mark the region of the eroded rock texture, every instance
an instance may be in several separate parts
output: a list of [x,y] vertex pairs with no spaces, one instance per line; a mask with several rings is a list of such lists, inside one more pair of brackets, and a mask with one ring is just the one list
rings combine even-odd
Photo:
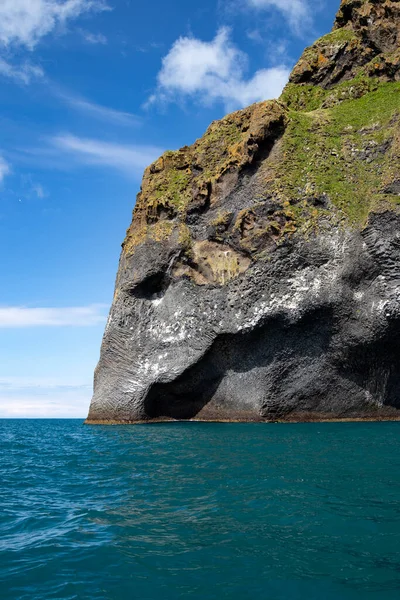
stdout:
[[88,422],[132,422],[159,419],[248,420],[304,420],[338,418],[397,418],[400,400],[400,2],[396,0],[343,0],[333,31],[305,51],[280,99],[256,104],[212,124],[201,140],[176,152],[168,152],[146,170],[121,255],[114,299],[102,346]]

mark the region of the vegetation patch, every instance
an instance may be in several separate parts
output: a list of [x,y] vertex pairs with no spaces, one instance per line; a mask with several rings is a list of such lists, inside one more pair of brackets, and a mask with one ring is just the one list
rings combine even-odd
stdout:
[[[397,180],[400,157],[400,82],[384,82],[377,76],[367,76],[372,67],[368,64],[351,80],[342,82],[327,90],[317,85],[288,83],[279,101],[257,103],[211,124],[204,136],[192,145],[174,152],[168,151],[145,171],[142,186],[124,245],[125,253],[133,253],[136,246],[149,239],[162,242],[172,236],[190,259],[193,250],[190,229],[185,222],[189,210],[206,210],[211,197],[217,197],[219,202],[223,202],[225,174],[232,173],[238,175],[260,155],[260,150],[272,144],[284,131],[279,152],[268,164],[259,200],[263,203],[265,197],[275,197],[279,208],[264,222],[256,214],[250,225],[251,215],[237,214],[233,235],[240,225],[244,228],[243,241],[247,235],[247,246],[243,250],[257,253],[264,242],[280,244],[289,236],[300,230],[304,232],[318,229],[322,222],[337,223],[343,222],[359,227],[365,223],[371,210],[378,210],[382,206],[399,207],[399,197],[390,191]],[[217,241],[224,241],[234,213],[222,209],[210,224],[211,237]],[[339,29],[319,40],[316,44],[353,43],[352,31]]]
[[[276,101],[269,101],[255,104],[245,109],[231,114],[220,121],[212,123],[203,137],[190,147],[185,147],[177,151],[168,151],[145,171],[132,222],[123,246],[126,253],[132,253],[137,245],[144,242],[149,235],[153,239],[159,239],[162,233],[174,229],[172,225],[158,225],[164,220],[184,222],[190,204],[204,205],[205,196],[210,195],[214,185],[228,172],[238,172],[252,162],[260,147],[283,130],[285,115],[285,110],[282,104]],[[156,232],[151,230],[157,225]]]
[[[400,83],[380,83],[378,87],[375,81],[376,89],[359,98],[346,100],[330,108],[318,109],[308,112],[291,111],[289,124],[283,139],[284,159],[278,168],[278,187],[281,194],[294,204],[294,209],[298,214],[309,198],[316,198],[326,195],[330,201],[351,224],[358,225],[364,224],[372,206],[376,204],[385,182],[389,179],[393,166],[393,149],[398,138],[400,110]],[[319,213],[317,201],[316,209]]]
[[368,77],[364,73],[360,73],[354,78],[348,81],[343,82],[330,89],[325,89],[317,85],[307,84],[298,84],[290,83],[286,85],[280,99],[293,111],[311,112],[320,108],[329,108],[347,100],[354,100],[360,98],[366,94],[377,90],[381,84],[380,80],[376,77]]

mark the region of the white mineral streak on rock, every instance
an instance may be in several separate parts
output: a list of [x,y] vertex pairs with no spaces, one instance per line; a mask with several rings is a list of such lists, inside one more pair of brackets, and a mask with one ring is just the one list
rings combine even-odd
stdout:
[[111,326],[113,321],[112,316],[112,314],[111,311],[108,317],[105,329],[105,333],[107,333]]
[[[253,328],[264,318],[280,312],[288,313],[288,317],[295,317],[301,310],[305,303],[309,304],[313,299],[318,300],[320,295],[326,291],[335,293],[340,275],[340,262],[348,247],[347,239],[340,232],[338,232],[324,240],[324,245],[331,251],[331,260],[327,264],[318,268],[309,267],[282,281],[280,286],[284,293],[279,293],[272,292],[268,295],[263,295],[264,299],[252,307],[252,311],[242,323],[241,330],[245,330]],[[234,315],[238,321],[242,319],[241,310]]]

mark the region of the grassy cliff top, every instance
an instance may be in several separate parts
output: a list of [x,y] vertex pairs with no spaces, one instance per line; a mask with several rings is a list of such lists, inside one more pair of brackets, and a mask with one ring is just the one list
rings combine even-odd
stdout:
[[334,218],[350,226],[364,226],[370,211],[385,208],[396,209],[400,201],[397,185],[400,160],[400,0],[343,0],[332,33],[322,37],[303,53],[279,101],[257,103],[211,124],[204,135],[191,146],[168,152],[146,169],[131,224],[124,243],[125,252],[130,254],[147,239],[162,243],[174,233],[182,244],[191,245],[190,229],[187,225],[188,215],[205,213],[233,190],[246,170],[269,160],[269,152],[277,141],[279,149],[270,165],[263,195],[276,198],[280,206],[290,207],[290,214],[295,216],[296,224],[291,227],[291,232],[317,225],[319,217]]
[[219,183],[228,175],[232,174],[233,180],[245,167],[250,166],[257,157],[260,147],[268,143],[272,145],[275,139],[283,133],[286,119],[286,109],[279,101],[265,101],[228,115],[224,118],[211,124],[204,135],[191,146],[184,147],[177,151],[168,151],[145,170],[141,190],[137,198],[132,224],[127,233],[127,237],[124,243],[125,250],[129,252],[148,235],[156,239],[165,237],[173,228],[172,220],[178,219],[184,221],[188,213],[205,210],[216,196]]
[[[304,88],[293,104],[305,104],[304,110],[289,110],[289,123],[283,138],[284,158],[280,168],[280,189],[288,198],[313,196],[317,197],[325,195],[340,211],[349,223],[361,226],[365,224],[370,211],[384,206],[390,208],[400,204],[400,195],[391,192],[391,186],[400,176],[400,82],[386,82],[358,79],[347,83],[333,92],[320,95],[311,87]],[[290,88],[284,93],[290,96]]]

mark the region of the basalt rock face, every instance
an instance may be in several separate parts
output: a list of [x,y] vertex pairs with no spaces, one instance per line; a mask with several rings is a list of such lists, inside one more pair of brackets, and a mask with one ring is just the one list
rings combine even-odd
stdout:
[[261,102],[214,123],[193,146],[166,153],[146,170],[122,251],[113,302],[101,350],[88,422],[134,422],[168,419],[229,420],[307,420],[345,418],[398,418],[400,403],[400,1],[343,0],[333,31],[305,51],[279,101]]

